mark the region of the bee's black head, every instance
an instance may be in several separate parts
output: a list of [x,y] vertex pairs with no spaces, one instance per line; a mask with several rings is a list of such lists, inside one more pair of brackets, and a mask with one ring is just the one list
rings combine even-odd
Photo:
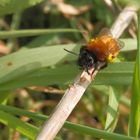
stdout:
[[96,67],[97,63],[97,58],[95,54],[96,53],[91,52],[84,47],[80,49],[80,52],[78,60],[78,65],[84,69],[88,70],[94,67]]

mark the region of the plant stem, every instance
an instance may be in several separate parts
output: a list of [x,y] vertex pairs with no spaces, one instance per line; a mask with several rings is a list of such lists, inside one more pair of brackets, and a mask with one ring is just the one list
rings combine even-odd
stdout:
[[[53,140],[63,125],[65,121],[68,117],[74,108],[81,98],[89,84],[91,83],[98,71],[99,70],[95,70],[92,77],[84,71],[78,76],[74,82],[66,91],[64,95],[59,103],[56,107],[52,114],[50,116],[48,120],[48,121],[45,122],[36,140]],[[111,29],[111,31],[114,37],[117,38],[121,35],[125,28],[128,26],[134,15],[136,10],[131,10],[137,8],[129,7],[131,6],[127,7],[122,11],[113,25]],[[100,63],[99,65],[99,69],[101,67],[102,63]],[[94,68],[90,71],[93,72]],[[126,15],[124,16],[122,18],[122,15]],[[128,13],[127,17],[126,14],[126,13]]]

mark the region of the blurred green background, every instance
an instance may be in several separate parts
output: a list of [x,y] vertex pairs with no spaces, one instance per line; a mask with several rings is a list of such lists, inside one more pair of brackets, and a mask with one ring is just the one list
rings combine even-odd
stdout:
[[[130,1],[124,1],[110,0],[111,4],[107,3],[107,0],[82,0],[78,1],[74,0],[26,0],[22,1],[16,0],[0,0],[0,73],[0,140],[23,140],[34,139],[37,135],[38,129],[45,120],[34,113],[32,118],[27,111],[38,112],[36,113],[49,115],[60,100],[66,89],[74,80],[77,75],[82,71],[77,64],[77,57],[70,54],[64,50],[64,48],[79,53],[79,48],[86,44],[87,39],[96,36],[101,29],[105,27],[110,28],[122,10]],[[62,129],[58,135],[58,139],[71,140],[94,140],[103,138],[103,139],[107,138],[105,134],[110,134],[110,139],[116,139],[115,134],[110,132],[120,133],[118,134],[128,135],[128,127],[130,106],[131,88],[133,77],[135,60],[136,56],[137,42],[136,35],[137,30],[136,26],[137,22],[135,18],[123,34],[120,39],[125,45],[118,57],[117,62],[113,64],[109,64],[108,67],[100,71],[68,119],[71,122],[83,125],[84,129],[88,131],[87,126],[101,130],[105,130],[106,133],[101,133],[98,137],[96,134],[96,130],[93,134],[89,134],[85,131],[77,130],[70,123],[70,126],[65,126],[66,129]],[[120,136],[121,140],[126,138]],[[13,110],[18,108],[22,110]],[[86,30],[86,34],[82,32]],[[12,108],[14,106],[17,108]]]

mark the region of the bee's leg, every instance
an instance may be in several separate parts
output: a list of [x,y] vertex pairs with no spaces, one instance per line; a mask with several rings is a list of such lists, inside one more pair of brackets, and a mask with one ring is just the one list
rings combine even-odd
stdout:
[[89,71],[88,67],[85,67],[86,71],[88,74],[89,75],[91,75]]
[[107,67],[108,66],[108,62],[106,60],[105,63],[100,69],[103,69]]
[[94,73],[98,68],[98,63],[95,63],[94,67],[93,65],[93,70],[91,74],[90,73],[91,76],[91,78]]
[[106,61],[103,66],[99,68],[99,62],[95,63],[94,69],[91,74],[89,72],[87,68],[86,70],[89,75],[91,75],[92,78],[92,76],[97,69],[99,72],[100,69],[104,69],[106,66],[107,68],[108,62]]
[[81,68],[79,69],[82,69],[88,73],[89,76],[90,74],[88,67],[85,65]]

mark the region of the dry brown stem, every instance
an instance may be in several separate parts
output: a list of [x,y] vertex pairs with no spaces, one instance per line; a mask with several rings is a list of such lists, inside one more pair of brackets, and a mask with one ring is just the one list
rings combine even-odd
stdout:
[[[48,121],[45,122],[37,138],[37,140],[53,140],[63,125],[65,121],[68,117],[76,105],[79,101],[90,83],[91,83],[98,71],[99,70],[95,70],[92,76],[92,77],[84,71],[78,76],[77,77],[73,84],[67,89],[64,95],[59,103],[56,107],[52,114],[50,116],[48,120]],[[126,7],[120,14],[113,25],[111,29],[111,31],[114,37],[117,38],[122,34],[125,29],[129,24],[135,14],[136,8],[134,7],[128,6],[130,7]],[[100,63],[99,66],[99,68],[104,64]],[[91,73],[93,70],[92,68]]]

